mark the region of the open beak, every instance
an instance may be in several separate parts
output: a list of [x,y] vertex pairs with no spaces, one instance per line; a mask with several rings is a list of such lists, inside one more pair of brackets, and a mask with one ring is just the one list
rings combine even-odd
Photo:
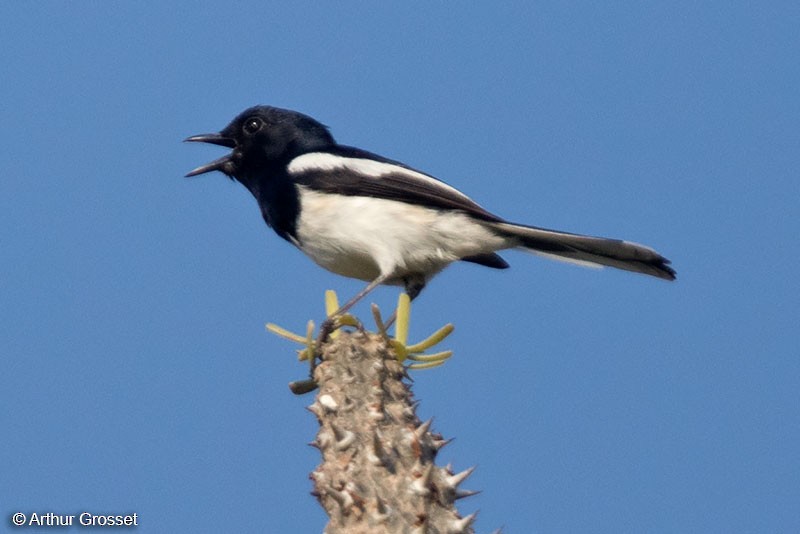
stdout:
[[[219,171],[231,176],[233,169],[233,162],[230,153],[209,163],[196,168],[185,175],[187,177],[191,177],[213,171]],[[184,140],[186,142],[201,142],[219,145],[230,148],[235,148],[236,144],[234,140],[217,133],[211,134],[202,134],[189,137]]]

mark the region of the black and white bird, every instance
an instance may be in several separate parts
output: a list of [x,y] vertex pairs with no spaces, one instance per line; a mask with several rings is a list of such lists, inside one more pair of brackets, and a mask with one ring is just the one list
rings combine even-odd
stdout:
[[648,247],[626,241],[573,234],[513,223],[493,214],[450,185],[406,165],[360,149],[338,144],[323,124],[301,113],[269,106],[255,106],[244,111],[219,133],[195,135],[185,141],[211,143],[233,149],[228,155],[188,172],[187,177],[218,170],[244,185],[256,199],[266,222],[277,234],[300,249],[321,267],[341,275],[366,281],[370,284],[339,311],[344,311],[380,284],[402,285],[413,300],[431,278],[454,261],[467,261],[498,269],[509,267],[496,251],[518,248],[545,256],[585,265],[609,266],[674,281],[675,273],[667,259]]

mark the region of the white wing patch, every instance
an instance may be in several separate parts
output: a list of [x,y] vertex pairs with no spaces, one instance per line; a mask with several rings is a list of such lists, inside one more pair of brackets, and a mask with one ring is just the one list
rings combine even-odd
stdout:
[[323,152],[314,152],[295,157],[287,167],[289,174],[298,174],[309,171],[326,171],[340,169],[346,169],[368,177],[379,179],[383,176],[391,174],[401,174],[411,179],[421,181],[433,186],[444,190],[469,202],[474,203],[470,198],[451,186],[426,174],[393,164],[364,158],[351,158]]

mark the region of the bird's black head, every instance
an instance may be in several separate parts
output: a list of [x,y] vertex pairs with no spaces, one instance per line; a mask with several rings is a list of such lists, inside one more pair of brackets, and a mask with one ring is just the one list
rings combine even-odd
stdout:
[[194,176],[213,171],[220,171],[232,178],[236,177],[241,178],[253,171],[287,163],[293,158],[301,154],[327,147],[335,143],[333,138],[325,126],[312,118],[293,111],[267,106],[255,106],[244,111],[219,133],[190,136],[184,141],[212,143],[233,149],[230,154],[190,171],[186,176]]

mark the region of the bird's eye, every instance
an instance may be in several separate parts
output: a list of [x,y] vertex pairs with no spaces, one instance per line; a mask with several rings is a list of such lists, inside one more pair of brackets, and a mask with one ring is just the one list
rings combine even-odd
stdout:
[[262,127],[264,123],[259,117],[253,117],[246,120],[243,127],[244,132],[251,135],[257,133]]

